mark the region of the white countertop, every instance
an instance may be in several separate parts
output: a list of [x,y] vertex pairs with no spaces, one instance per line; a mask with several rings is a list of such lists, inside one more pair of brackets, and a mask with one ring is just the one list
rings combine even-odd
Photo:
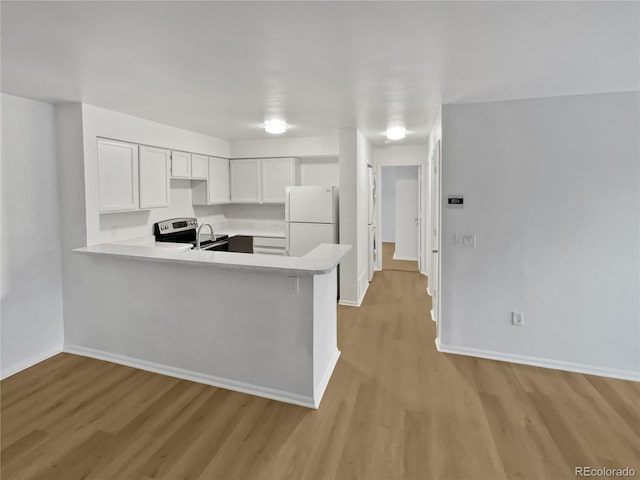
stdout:
[[174,248],[168,248],[166,244],[156,246],[155,242],[143,241],[141,238],[122,242],[96,245],[75,249],[74,251],[82,254],[118,256],[135,259],[170,262],[200,264],[232,269],[258,270],[301,275],[310,275],[326,273],[336,267],[344,255],[351,249],[351,245],[325,244],[320,245],[303,257],[296,257],[215,251],[189,250]]

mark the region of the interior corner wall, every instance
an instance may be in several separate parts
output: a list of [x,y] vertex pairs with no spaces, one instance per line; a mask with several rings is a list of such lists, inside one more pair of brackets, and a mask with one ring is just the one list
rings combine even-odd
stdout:
[[357,203],[358,199],[357,184],[357,148],[356,129],[350,128],[340,129],[339,140],[340,197],[339,206],[339,240],[341,244],[352,245],[351,249],[343,258],[340,265],[340,301],[345,304],[356,305],[358,301],[358,284],[357,279],[358,275],[358,239],[357,218],[358,214]]
[[395,243],[395,237],[395,167],[381,168],[381,195],[379,208],[381,209],[381,238],[382,242]]
[[[612,376],[640,379],[640,346],[640,155],[638,137],[640,130],[640,91],[446,106],[442,110],[442,195],[464,194],[464,209],[442,209],[441,344],[457,351]],[[456,248],[453,240],[455,234],[476,234],[477,248]],[[511,311],[524,311],[524,326],[511,326]]]
[[360,302],[367,290],[369,281],[368,276],[369,252],[369,229],[368,225],[369,207],[369,175],[368,166],[373,165],[372,148],[370,143],[359,129],[356,133],[357,142],[356,163],[357,187],[357,244],[358,258],[357,262],[358,276],[358,302]]
[[2,229],[1,264],[2,268],[1,337],[1,377],[5,378],[61,351],[63,344],[63,319],[59,192],[57,176],[55,118],[53,105],[24,98],[1,94],[2,176]]

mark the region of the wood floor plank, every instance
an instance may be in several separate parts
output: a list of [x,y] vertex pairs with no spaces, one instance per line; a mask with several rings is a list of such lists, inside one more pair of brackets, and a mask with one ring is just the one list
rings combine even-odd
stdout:
[[3,480],[140,480],[149,479],[184,480],[389,480],[438,479],[491,480],[510,479],[557,480],[574,478],[574,466],[632,467],[640,472],[640,386],[636,383],[436,352],[434,344],[435,326],[428,313],[432,303],[425,291],[427,281],[412,265],[411,271],[391,270],[377,271],[361,308],[338,306],[338,344],[342,354],[320,408],[316,411],[74,355],[60,354],[1,382],[1,474]]

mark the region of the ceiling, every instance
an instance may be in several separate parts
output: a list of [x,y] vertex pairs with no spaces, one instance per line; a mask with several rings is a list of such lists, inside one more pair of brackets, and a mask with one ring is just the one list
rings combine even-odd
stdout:
[[79,101],[230,140],[267,137],[260,127],[266,118],[284,118],[291,127],[286,136],[332,135],[339,127],[358,127],[376,145],[384,142],[382,133],[391,122],[404,123],[410,133],[404,143],[424,143],[439,104],[635,90],[640,89],[640,3],[634,2],[243,2],[1,2],[1,84],[3,92],[50,102]]

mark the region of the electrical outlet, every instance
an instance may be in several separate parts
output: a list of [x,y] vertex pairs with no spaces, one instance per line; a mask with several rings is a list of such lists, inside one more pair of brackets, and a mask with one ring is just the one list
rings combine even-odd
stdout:
[[524,324],[524,314],[523,312],[513,311],[511,315],[511,322],[513,326],[523,326]]
[[111,229],[111,236],[114,238],[118,236],[118,226],[112,226]]

